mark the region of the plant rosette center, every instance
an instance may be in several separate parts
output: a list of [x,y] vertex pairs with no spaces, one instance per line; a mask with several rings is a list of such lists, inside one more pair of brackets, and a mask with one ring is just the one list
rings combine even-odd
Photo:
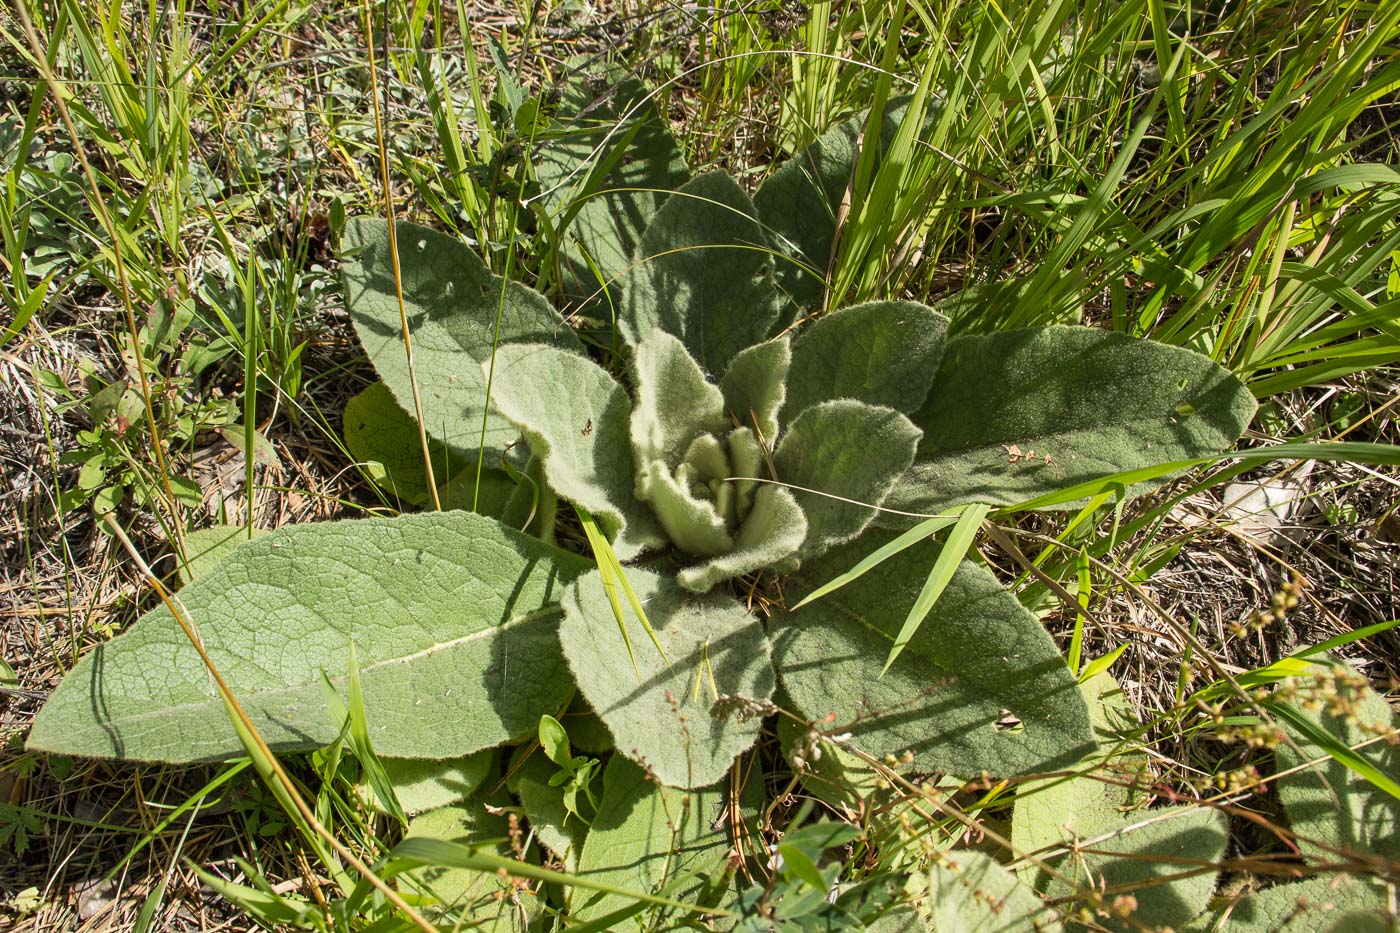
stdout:
[[[712,556],[732,550],[736,533],[752,510],[757,479],[763,456],[760,444],[751,429],[739,427],[724,435],[709,433],[699,435],[691,442],[679,464],[672,465],[658,459],[644,464],[638,476],[637,493],[639,498],[652,504],[658,519],[673,543],[692,554]],[[690,506],[689,514],[667,507],[680,500]]]

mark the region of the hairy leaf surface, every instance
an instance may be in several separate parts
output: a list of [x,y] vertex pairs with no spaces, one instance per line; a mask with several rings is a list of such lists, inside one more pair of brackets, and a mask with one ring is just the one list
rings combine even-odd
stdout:
[[[541,295],[524,286],[492,275],[478,256],[456,238],[403,221],[395,225],[402,286],[427,434],[443,442],[450,451],[475,463],[479,449],[487,396],[482,364],[490,360],[494,345],[523,342],[545,344],[580,353],[582,345],[555,309]],[[406,412],[415,411],[405,352],[401,317],[390,254],[389,229],[385,220],[365,217],[348,221],[342,244],[347,256],[342,266],[346,303],[364,349],[399,406]],[[485,445],[489,461],[517,437],[514,428],[494,414],[488,418]]]
[[1205,357],[1186,350],[1090,328],[1050,327],[955,338],[949,343],[925,404],[910,417],[924,432],[914,465],[886,504],[905,511],[930,513],[971,501],[1009,506],[1053,490],[1121,471],[1214,453],[1229,447],[1243,433],[1257,405],[1237,379]]
[[[788,257],[777,264],[778,285],[792,307],[785,316],[789,321],[797,310],[820,306],[826,289],[825,277],[837,238],[838,216],[852,178],[866,117],[862,116],[838,124],[793,157],[764,181],[753,198],[762,220]],[[879,141],[882,148],[892,140],[907,107],[907,100],[893,101],[884,111]]]
[[[537,892],[512,892],[510,880],[495,873],[454,867],[427,866],[411,871],[412,878],[443,902],[443,907],[429,912],[435,913],[448,907],[471,924],[471,929],[492,933],[511,933],[524,927],[530,918],[538,916],[544,906]],[[406,839],[431,839],[475,846],[490,842],[485,851],[507,858],[515,857],[508,838],[509,824],[505,815],[487,808],[488,803],[497,808],[512,805],[509,796],[503,792],[488,800],[477,799],[432,810],[410,820]]]
[[930,881],[934,919],[939,933],[1021,933],[1030,929],[1042,933],[1053,933],[1063,929],[1053,910],[1040,899],[1033,890],[989,855],[978,851],[962,850],[943,854],[932,870]]
[[482,787],[496,760],[496,750],[486,749],[463,757],[441,760],[431,759],[381,758],[386,773],[394,787],[395,794],[403,810],[409,814],[422,813],[469,799]]
[[777,315],[777,290],[772,277],[774,262],[751,201],[735,181],[723,172],[713,172],[688,181],[662,206],[637,247],[636,264],[626,282],[621,322],[629,342],[634,345],[657,327],[681,339],[690,353],[711,376],[719,377],[739,352],[766,339]]
[[676,577],[681,586],[696,593],[704,593],[721,582],[769,568],[781,570],[792,569],[796,564],[795,555],[807,537],[808,527],[806,518],[791,492],[778,486],[763,485],[754,492],[752,509],[739,530],[733,549],[699,564],[683,569]]
[[[1279,776],[1276,784],[1291,829],[1301,837],[1297,842],[1304,853],[1331,860],[1347,852],[1400,859],[1400,802],[1326,753],[1326,749],[1295,730],[1290,730],[1298,750],[1282,742],[1275,751]],[[1321,683],[1336,683],[1339,694],[1351,697],[1347,716],[1330,712],[1303,714],[1369,761],[1380,773],[1400,779],[1400,748],[1376,737],[1395,730],[1395,719],[1386,700],[1364,683],[1364,677],[1346,668],[1339,669],[1354,676],[1348,686],[1329,678]],[[1300,692],[1309,690],[1306,681],[1300,683]],[[1320,764],[1304,768],[1305,763],[1319,760]]]
[[[496,522],[467,512],[452,512],[302,525],[279,530],[242,547],[180,592],[206,649],[263,736],[277,750],[310,749],[334,740],[338,730],[321,696],[323,671],[337,685],[345,680],[352,642],[356,649],[373,746],[386,757],[455,757],[532,733],[542,713],[557,711],[572,689],[557,638],[562,589],[588,567],[590,562],[504,528]],[[187,762],[241,755],[243,748],[203,664],[167,610],[147,612],[130,630],[84,657],[35,719],[29,746],[56,753]]]
[[[1094,748],[1088,709],[1073,677],[1041,624],[984,568],[965,561],[891,669],[881,678],[882,665],[936,555],[936,545],[927,543],[908,548],[821,600],[774,620],[774,660],[785,688],[800,711],[815,721],[832,714],[832,727],[852,732],[854,745],[875,756],[913,752],[915,768],[970,776],[985,770],[1000,775],[1029,774],[1070,765]],[[787,586],[785,595],[790,603],[840,573],[886,540],[884,533],[863,535],[858,546],[839,548],[810,563]],[[1003,724],[1008,713],[1020,721],[1020,727]]]
[[187,563],[178,569],[182,585],[207,574],[245,542],[268,534],[267,530],[254,527],[251,531],[245,526],[218,525],[186,533],[184,537],[184,552]]
[[780,429],[779,414],[785,401],[791,358],[791,345],[788,338],[783,338],[751,347],[737,354],[719,383],[727,413],[737,424],[759,431],[766,446],[773,446]]
[[921,432],[906,417],[895,410],[846,399],[819,403],[804,410],[788,428],[772,458],[779,481],[793,486],[792,492],[807,519],[808,531],[801,553],[803,557],[819,555],[840,544],[853,540],[871,524],[881,503],[912,462]]
[[[730,884],[725,858],[730,846],[729,821],[722,818],[728,809],[726,786],[690,791],[656,786],[642,769],[621,755],[613,756],[604,772],[604,789],[598,814],[587,837],[579,860],[578,873],[591,881],[609,883],[620,888],[654,893],[664,884],[679,883],[666,894],[669,898],[704,905],[719,905]],[[577,888],[572,891],[570,918],[575,921],[594,919],[632,904],[626,896]]]
[[1077,856],[1062,856],[1048,861],[1069,883],[1053,879],[1047,886],[1046,895],[1056,898],[1071,896],[1072,884],[1087,893],[1102,887],[1132,894],[1137,903],[1130,922],[1108,917],[1097,918],[1107,929],[1129,931],[1151,928],[1181,928],[1204,909],[1214,888],[1218,862],[1225,856],[1226,822],[1224,815],[1204,807],[1182,806],[1151,810],[1141,810],[1119,816],[1111,826],[1080,830],[1075,837],[1083,847]]
[[1189,929],[1194,933],[1216,929],[1215,922],[1221,921],[1220,929],[1235,933],[1392,933],[1394,927],[1388,915],[1390,897],[1386,888],[1372,880],[1340,873],[1328,874],[1298,882],[1279,884],[1245,898],[1193,923]]
[[[631,417],[631,438],[640,465],[659,460],[671,469],[679,463],[693,440],[701,434],[718,433],[726,429],[724,398],[718,388],[712,384],[678,338],[663,331],[652,331],[637,346],[634,362],[637,380],[637,399]],[[647,479],[644,473],[639,478],[639,485],[646,485]]]
[[[431,503],[418,428],[415,421],[397,402],[385,382],[376,382],[347,401],[343,417],[344,439],[351,456],[361,463],[376,462],[383,466],[385,473],[379,484],[405,504],[422,507]],[[435,479],[440,485],[465,470],[467,461],[464,457],[450,453],[442,442],[430,437],[429,446]]]
[[669,579],[635,567],[626,573],[670,661],[670,666],[645,639],[630,606],[624,607],[625,620],[635,634],[637,670],[620,644],[620,636],[598,573],[583,576],[564,598],[565,618],[559,635],[580,690],[609,729],[619,752],[645,765],[663,784],[681,787],[702,787],[721,779],[735,758],[755,742],[761,724],[755,719],[740,724],[736,718],[716,719],[709,712],[718,694],[740,694],[760,700],[770,699],[775,685],[769,649],[761,624],[733,600],[721,595],[702,597],[683,591]]
[[[550,785],[550,780],[559,772],[559,768],[538,750],[522,763],[509,788],[519,797],[530,827],[540,842],[560,859],[566,871],[576,871],[579,858],[589,827],[576,815],[570,814],[565,805],[562,786]],[[595,780],[594,787],[600,787],[601,783]]]
[[944,316],[922,304],[907,301],[869,302],[830,313],[805,328],[794,345],[783,420],[789,421],[809,407],[832,399],[852,399],[909,413],[923,406],[941,360],[948,321]]
[[[384,469],[381,485],[404,504],[423,507],[432,505],[417,426],[410,415],[401,408],[386,385],[381,382],[372,385],[349,400],[344,413],[344,438],[351,455],[361,462],[377,461]],[[466,509],[507,520],[507,505],[516,485],[502,470],[486,467],[481,470],[479,492],[475,453],[469,459],[450,453],[442,442],[429,437],[429,450],[433,459],[434,479],[438,485],[439,501],[443,509]]]

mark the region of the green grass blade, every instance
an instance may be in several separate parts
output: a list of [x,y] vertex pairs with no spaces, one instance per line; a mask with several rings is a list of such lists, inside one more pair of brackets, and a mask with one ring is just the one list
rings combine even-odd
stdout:
[[592,516],[585,508],[576,504],[574,506],[594,554],[615,617],[617,621],[634,668],[640,677],[618,594],[620,589],[649,638],[667,664],[671,663],[659,641],[638,597],[628,581],[624,570],[610,544]]
[[1076,572],[1078,587],[1076,597],[1080,610],[1076,614],[1072,636],[1068,654],[1068,662],[1071,672],[1077,676],[1080,674],[1082,651],[1083,629],[1085,617],[1084,611],[1088,606],[1091,596],[1092,582],[1089,557],[1086,548],[1080,547],[1076,563]]
[[350,648],[350,665],[348,677],[348,723],[357,759],[375,795],[388,814],[402,826],[407,826],[408,819],[397,798],[393,784],[371,744],[356,651],[352,641]]
[[[1306,677],[1313,663],[1307,659],[1323,654],[1400,626],[1400,618],[1370,625],[1339,635],[1315,645],[1302,648],[1277,661],[1236,676],[1235,681],[1245,689],[1277,683],[1289,677]],[[1233,695],[1233,685],[1218,681],[1195,693],[1192,699],[1208,703],[1226,695]]]
[[865,557],[849,570],[824,584],[803,598],[789,611],[795,611],[852,582],[881,563],[956,521],[958,516],[954,513],[946,513],[926,519]]
[[939,597],[946,588],[971,545],[983,520],[992,509],[988,504],[976,503],[964,507],[938,556],[928,577],[898,635],[881,672],[883,677],[916,632]]
[[1372,784],[1393,797],[1400,800],[1400,785],[1373,764],[1331,733],[1290,704],[1282,703],[1266,703],[1268,710],[1286,722],[1310,742],[1322,748],[1329,756]]
[[1080,683],[1085,683],[1101,672],[1105,671],[1125,652],[1129,645],[1125,643],[1088,663],[1078,677]]
[[658,906],[721,917],[738,917],[735,913],[720,907],[684,902],[643,892],[625,889],[577,875],[547,869],[487,852],[477,851],[461,844],[426,838],[410,838],[400,843],[393,851],[384,871],[386,877],[425,865],[481,871],[493,874],[502,871],[509,875],[547,883],[599,891]]
[[1325,462],[1348,462],[1375,465],[1400,465],[1400,446],[1360,442],[1315,443],[1307,442],[1288,442],[1279,445],[1246,449],[1211,456],[1171,462],[1125,471],[1074,485],[1024,501],[1005,510],[1011,512],[1048,508],[1098,495],[1114,488],[1157,479],[1182,470],[1234,460],[1246,463],[1257,463],[1275,460],[1315,460]]

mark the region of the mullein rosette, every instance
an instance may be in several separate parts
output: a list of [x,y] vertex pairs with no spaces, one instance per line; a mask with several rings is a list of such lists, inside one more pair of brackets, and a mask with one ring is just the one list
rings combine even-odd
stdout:
[[[816,313],[863,121],[842,123],[772,174],[752,198],[722,171],[692,176],[660,116],[634,81],[597,102],[584,85],[570,89],[536,166],[544,208],[566,225],[555,280],[619,353],[595,354],[542,293],[495,276],[463,241],[417,225],[364,218],[348,222],[341,243],[347,308],[380,381],[350,401],[344,417],[346,445],[401,507],[440,502],[444,511],[289,527],[247,543],[181,592],[207,650],[275,749],[312,749],[338,738],[347,659],[355,657],[370,741],[383,757],[447,762],[532,738],[543,714],[559,715],[577,691],[617,753],[606,768],[599,814],[576,864],[592,871],[608,858],[603,814],[660,812],[722,780],[759,733],[761,716],[774,702],[813,723],[827,723],[868,755],[906,755],[917,771],[1017,776],[1071,766],[1095,744],[1081,688],[1037,619],[977,560],[962,560],[893,664],[885,665],[941,548],[932,538],[901,548],[846,585],[795,611],[785,609],[887,545],[921,516],[972,503],[1006,507],[1115,474],[1216,452],[1236,441],[1255,409],[1251,395],[1229,373],[1194,352],[1077,326],[951,336],[946,316],[915,301],[881,301]],[[83,659],[36,718],[29,745],[60,753],[181,761],[238,756],[244,750],[197,654],[161,608]],[[620,560],[664,655],[592,561],[555,545],[559,501],[590,514]],[[407,314],[432,472],[424,468],[400,314]],[[763,620],[739,598],[759,574],[782,587]],[[655,863],[664,866],[670,835],[656,841]],[[636,651],[623,649],[616,611]]]

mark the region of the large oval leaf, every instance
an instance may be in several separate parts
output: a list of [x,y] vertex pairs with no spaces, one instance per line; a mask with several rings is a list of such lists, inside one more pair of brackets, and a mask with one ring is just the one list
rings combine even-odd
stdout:
[[639,244],[632,273],[627,277],[621,321],[627,340],[633,345],[657,327],[681,339],[689,353],[712,377],[719,378],[739,352],[766,339],[778,313],[778,291],[773,279],[774,261],[752,203],[737,182],[723,172],[714,172],[692,179],[674,193],[659,210]]
[[[558,711],[573,690],[557,637],[561,591],[590,564],[472,513],[452,512],[287,527],[243,546],[180,593],[210,656],[261,733],[275,750],[309,749],[328,743],[339,733],[322,696],[322,673],[338,685],[347,678],[352,643],[359,662],[371,738],[378,753],[393,757],[456,757],[532,733],[542,713]],[[29,747],[57,753],[167,761],[212,759],[243,754],[242,746],[203,664],[167,610],[147,612],[129,631],[84,657],[41,710],[30,733]]]
[[643,83],[629,76],[610,87],[581,77],[571,81],[563,91],[556,120],[532,161],[542,190],[541,198],[564,228],[556,232],[561,237],[565,291],[586,298],[625,273],[645,229],[665,199],[690,176],[680,148]]
[[642,627],[628,605],[622,610],[632,632],[636,667],[625,649],[599,573],[583,576],[564,598],[566,617],[559,633],[564,650],[582,692],[612,734],[618,751],[646,766],[659,781],[670,786],[695,787],[711,784],[723,777],[736,757],[755,742],[761,725],[757,719],[715,718],[709,712],[718,694],[737,694],[761,701],[770,699],[775,685],[767,641],[761,625],[736,602],[722,595],[700,596],[687,592],[665,577],[633,567],[626,574],[670,663],[642,635]]
[[955,338],[949,343],[925,404],[910,417],[924,431],[914,465],[885,504],[893,509],[930,514],[967,501],[1011,506],[1039,495],[1118,472],[1216,453],[1232,445],[1246,428],[1256,408],[1254,398],[1234,376],[1205,357],[1191,351],[1088,327],[1048,327]]
[[[483,413],[488,398],[481,364],[491,359],[495,345],[524,342],[539,343],[582,352],[578,338],[543,296],[524,286],[492,275],[478,256],[457,239],[412,223],[396,223],[402,291],[412,342],[417,380],[427,434],[442,441],[453,453],[475,462],[482,440]],[[349,220],[342,242],[345,259],[342,266],[346,304],[368,357],[402,409],[415,411],[403,339],[403,328],[390,254],[388,223],[375,217]],[[494,414],[488,419],[484,448],[497,453],[517,437],[511,425]]]
[[917,410],[924,402],[941,360],[948,321],[943,315],[917,302],[893,301],[855,305],[824,316],[803,330],[794,346],[782,418],[785,424],[813,405],[836,399],[853,399],[907,413]]
[[[604,790],[600,805],[579,857],[578,874],[594,883],[613,886],[619,893],[573,889],[570,916],[573,921],[595,919],[637,903],[622,892],[633,891],[654,894],[664,891],[668,899],[708,906],[722,904],[730,888],[731,876],[726,856],[732,846],[731,833],[738,835],[727,785],[693,792],[656,786],[644,770],[620,755],[612,758],[604,772]],[[670,928],[671,924],[660,921],[655,928]],[[672,924],[684,918],[678,915],[670,918]]]
[[[927,543],[904,550],[847,585],[796,612],[778,617],[773,636],[775,664],[788,695],[806,717],[852,733],[855,746],[872,755],[913,753],[915,768],[970,776],[985,771],[1000,775],[1032,774],[1072,764],[1095,747],[1088,709],[1073,677],[1040,623],[983,567],[965,561],[887,674],[881,675],[883,664],[936,556],[936,545]],[[784,593],[790,604],[843,571],[888,539],[873,532],[806,565]]]

